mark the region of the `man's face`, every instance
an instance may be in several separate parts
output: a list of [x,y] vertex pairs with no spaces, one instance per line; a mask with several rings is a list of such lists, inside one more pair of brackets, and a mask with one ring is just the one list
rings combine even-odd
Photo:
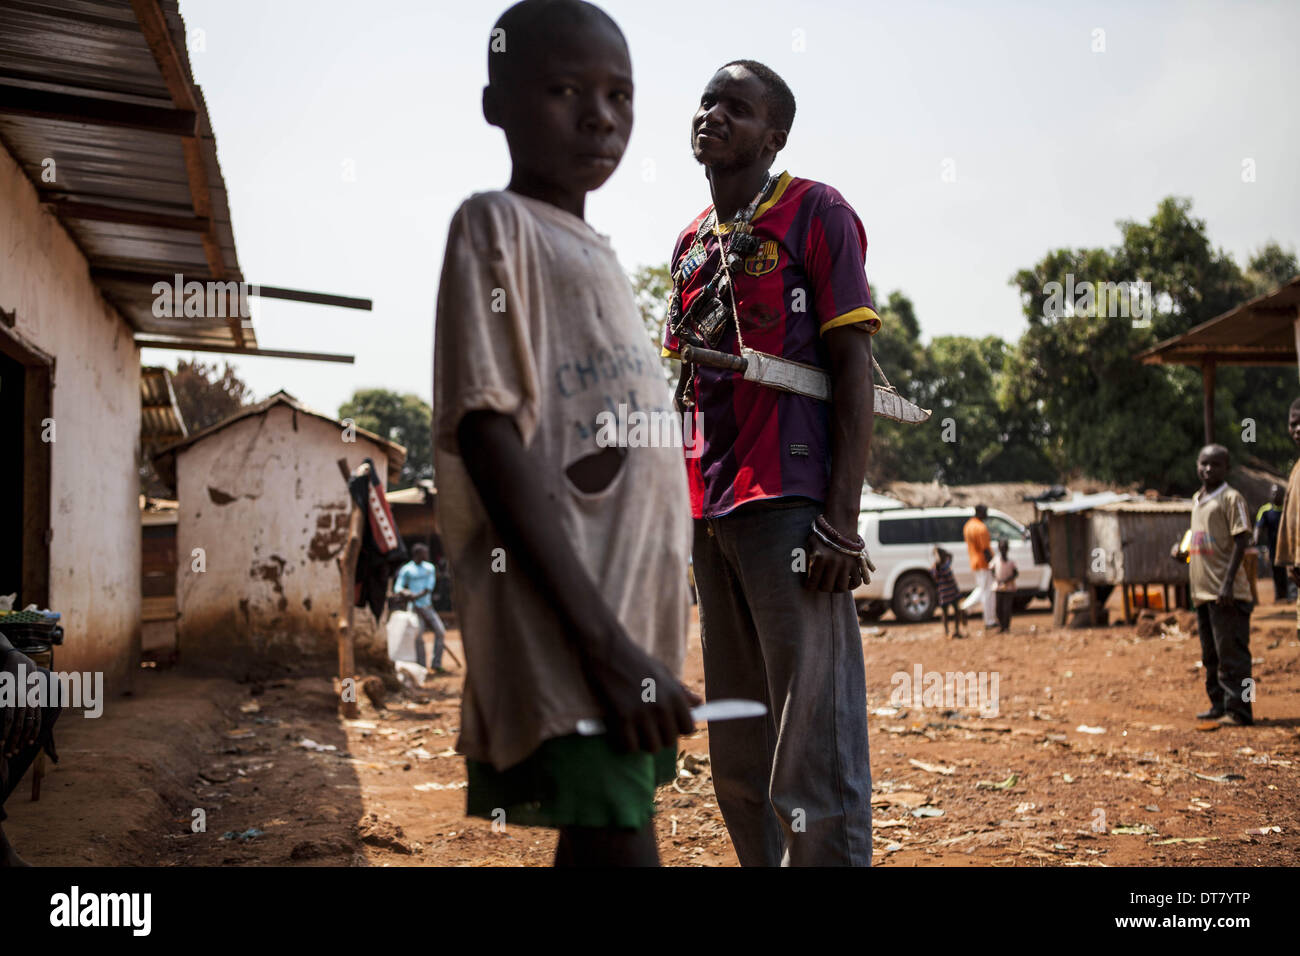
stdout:
[[488,119],[505,130],[515,168],[533,180],[568,193],[585,193],[601,187],[615,171],[626,149],[633,123],[633,81],[629,55],[623,39],[610,25],[594,21],[552,38],[537,39],[519,58],[499,87],[488,91],[496,112]]
[[412,557],[416,562],[421,563],[427,561],[428,557],[428,552],[427,548],[417,547],[412,550]]
[[1224,481],[1229,470],[1227,458],[1223,454],[1207,448],[1202,450],[1198,456],[1197,463],[1198,476],[1204,485],[1210,488],[1216,487]]
[[1288,431],[1293,441],[1300,446],[1300,409],[1290,412],[1288,422]]
[[[769,149],[774,156],[784,142],[784,132],[769,130],[765,100],[765,90],[761,81],[744,67],[733,65],[718,71],[707,84],[691,123],[691,141],[693,154],[699,163],[721,173],[751,166]],[[780,137],[780,145],[774,146],[774,137]]]

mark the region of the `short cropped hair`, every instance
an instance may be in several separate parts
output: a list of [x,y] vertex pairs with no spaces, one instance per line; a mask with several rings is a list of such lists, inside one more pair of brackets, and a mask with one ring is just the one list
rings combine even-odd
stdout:
[[789,132],[792,126],[796,110],[796,103],[794,95],[783,79],[774,71],[762,63],[752,60],[742,59],[728,62],[722,68],[733,66],[741,66],[756,76],[764,86],[765,92],[764,99],[769,127]]
[[522,54],[530,50],[535,43],[574,27],[597,23],[608,24],[627,45],[625,37],[615,21],[601,8],[584,0],[522,0],[509,8],[499,17],[490,34],[488,56],[489,85],[499,86]]

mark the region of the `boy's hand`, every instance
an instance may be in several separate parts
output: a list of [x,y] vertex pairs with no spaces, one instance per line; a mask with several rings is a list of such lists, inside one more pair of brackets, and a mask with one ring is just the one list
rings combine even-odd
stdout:
[[694,733],[695,727],[690,714],[691,703],[690,694],[668,669],[635,646],[619,628],[607,641],[608,653],[587,662],[588,678],[597,697],[604,706],[607,732],[616,749],[652,753],[673,745],[678,737]]
[[1221,607],[1228,607],[1232,606],[1234,602],[1233,595],[1233,583],[1230,579],[1222,585],[1216,598],[1216,604]]
[[1290,566],[1288,569],[1288,575],[1291,581],[1299,586],[1300,586],[1300,566]]

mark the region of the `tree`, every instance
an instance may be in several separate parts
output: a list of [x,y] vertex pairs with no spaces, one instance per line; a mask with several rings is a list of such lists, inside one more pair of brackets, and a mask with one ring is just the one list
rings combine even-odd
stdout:
[[411,487],[417,479],[433,478],[432,413],[430,406],[414,394],[401,394],[383,389],[365,389],[355,391],[353,397],[339,407],[339,419],[350,419],[358,426],[402,445],[408,450],[399,480],[401,487]]
[[[1203,435],[1201,381],[1198,370],[1177,366],[1146,366],[1133,360],[1137,352],[1229,310],[1253,296],[1252,283],[1228,254],[1211,246],[1204,220],[1191,216],[1191,201],[1170,196],[1161,202],[1149,222],[1120,221],[1121,243],[1109,249],[1058,249],[1014,277],[1029,326],[1020,341],[1003,382],[1003,404],[1036,407],[1045,425],[1046,451],[1058,468],[1125,483],[1135,481],[1166,491],[1189,492],[1196,482],[1191,462]],[[1239,461],[1255,458],[1280,469],[1291,453],[1283,430],[1273,420],[1284,416],[1292,370],[1224,367],[1217,376],[1215,435]],[[1099,292],[1088,301],[1053,309],[1053,283],[1067,284],[1150,282],[1152,310],[1149,322],[1111,313]],[[1295,262],[1270,243],[1251,262],[1259,283],[1291,268]],[[1256,421],[1254,430],[1241,425],[1248,419]]]
[[[669,300],[672,289],[672,281],[669,266],[665,264],[639,267],[630,277],[636,302],[645,328],[656,352],[661,352]],[[669,385],[675,385],[679,370],[678,362],[664,356],[662,362]]]
[[[216,363],[206,363],[198,360],[188,361],[181,358],[171,376],[176,402],[187,431],[191,435],[234,414],[251,400],[252,394],[247,384],[240,379],[228,361],[219,369]],[[137,465],[141,493],[149,497],[166,498],[176,491],[162,483],[153,466],[152,457],[161,447],[159,442],[141,441]]]
[[193,434],[232,415],[252,400],[252,390],[238,376],[228,361],[219,369],[215,362],[209,363],[196,359],[190,361],[180,358],[172,375],[172,385],[180,411],[188,432]]

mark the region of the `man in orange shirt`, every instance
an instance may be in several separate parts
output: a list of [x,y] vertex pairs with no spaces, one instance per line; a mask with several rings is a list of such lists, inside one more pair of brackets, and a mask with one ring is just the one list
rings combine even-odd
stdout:
[[983,503],[975,507],[975,516],[964,525],[963,534],[968,550],[970,565],[975,577],[976,589],[963,605],[963,609],[982,599],[984,625],[987,629],[997,626],[996,609],[996,598],[991,577],[990,564],[992,556],[990,533],[986,524],[987,508]]

